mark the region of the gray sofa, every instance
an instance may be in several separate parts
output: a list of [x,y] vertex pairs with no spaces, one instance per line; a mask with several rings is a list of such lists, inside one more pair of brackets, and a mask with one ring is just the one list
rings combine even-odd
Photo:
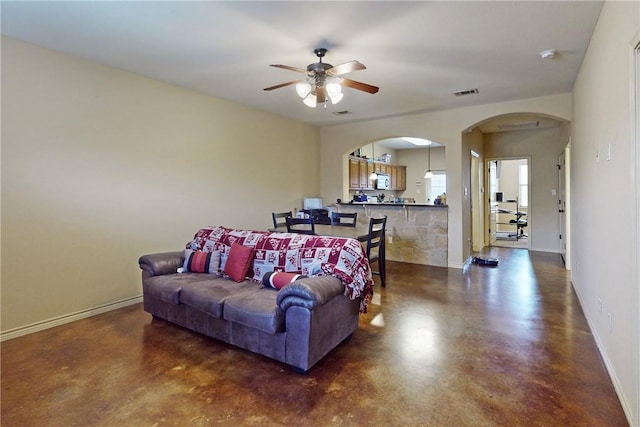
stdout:
[[178,268],[183,267],[184,251],[144,255],[139,260],[142,276],[144,310],[156,317],[290,365],[298,372],[305,372],[343,341],[349,338],[358,327],[360,299],[351,300],[345,294],[345,287],[339,279],[328,275],[300,279],[279,290],[271,289],[249,280],[239,283],[217,275],[198,273],[177,273]]

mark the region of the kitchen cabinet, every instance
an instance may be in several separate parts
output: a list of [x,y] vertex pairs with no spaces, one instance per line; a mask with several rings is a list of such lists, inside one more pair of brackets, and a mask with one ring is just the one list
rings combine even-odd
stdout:
[[389,175],[391,184],[390,190],[397,190],[404,191],[406,188],[406,166],[397,165],[393,165],[377,162],[371,162],[366,159],[354,157],[349,157],[349,190],[375,190],[375,180],[368,180],[372,172]]
[[375,182],[370,180],[369,177],[374,170],[374,164],[364,159],[354,158],[349,158],[349,190],[371,190],[375,189]]
[[406,190],[406,166],[399,166],[398,169],[398,186],[397,190],[404,191]]
[[349,158],[349,189],[360,189],[360,168],[361,160]]
[[398,166],[390,166],[389,169],[389,173],[391,185],[391,190],[397,190],[398,184]]
[[360,166],[359,180],[360,184],[359,188],[364,190],[373,188],[372,182],[368,179],[371,173],[370,170],[373,170],[373,164],[370,164],[366,161],[361,161]]

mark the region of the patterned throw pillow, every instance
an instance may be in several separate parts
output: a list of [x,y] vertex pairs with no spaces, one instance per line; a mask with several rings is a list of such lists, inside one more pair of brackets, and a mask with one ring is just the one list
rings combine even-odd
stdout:
[[267,272],[263,277],[262,282],[265,287],[273,288],[278,290],[282,288],[288,284],[293,282],[299,279],[307,277],[297,273],[279,272]]
[[183,272],[193,272],[202,273],[219,274],[220,258],[220,251],[207,252],[190,250],[191,249],[185,249],[185,260],[183,266]]
[[224,274],[228,276],[233,280],[237,282],[242,282],[245,278],[253,260],[254,248],[250,247],[246,247],[236,243],[232,243],[224,268]]

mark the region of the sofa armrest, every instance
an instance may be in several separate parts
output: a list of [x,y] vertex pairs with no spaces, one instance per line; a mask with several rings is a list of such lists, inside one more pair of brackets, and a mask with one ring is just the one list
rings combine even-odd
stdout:
[[184,251],[177,251],[176,252],[158,253],[145,255],[139,258],[139,265],[141,269],[147,272],[152,276],[156,276],[176,273],[178,268],[183,266],[184,260]]
[[344,294],[344,286],[340,280],[332,276],[318,276],[300,279],[295,281],[284,287],[278,292],[277,299],[278,305],[283,311],[293,305],[313,309],[315,306],[324,304],[333,298],[338,295]]

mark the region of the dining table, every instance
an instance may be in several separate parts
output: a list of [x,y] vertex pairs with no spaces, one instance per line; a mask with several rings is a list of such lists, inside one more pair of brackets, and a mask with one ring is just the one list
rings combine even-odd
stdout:
[[[367,226],[360,226],[352,227],[322,224],[315,224],[315,234],[319,236],[325,236],[349,238],[353,238],[366,243],[369,231]],[[270,228],[267,231],[274,232],[281,232],[286,233],[288,232],[286,226],[280,226],[282,227]]]
[[[347,238],[352,238],[362,242],[366,257],[369,257],[367,246],[368,246],[369,226],[360,226],[356,225],[356,227],[348,226],[331,225],[321,224],[314,224],[315,232],[316,236],[325,236]],[[384,233],[378,249],[378,256],[382,265],[386,265],[386,247]],[[267,229],[271,232],[280,232],[287,233],[287,227],[284,226]]]

